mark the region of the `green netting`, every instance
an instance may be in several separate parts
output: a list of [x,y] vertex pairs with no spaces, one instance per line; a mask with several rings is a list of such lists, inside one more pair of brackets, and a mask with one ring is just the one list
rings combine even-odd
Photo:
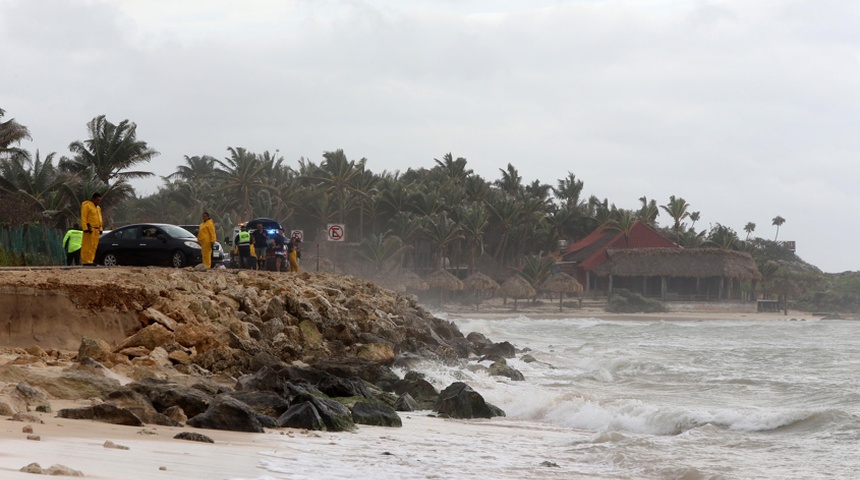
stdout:
[[64,232],[58,229],[42,225],[22,225],[24,226],[4,227],[0,228],[0,263],[7,265],[63,265],[65,261],[65,255],[62,244]]

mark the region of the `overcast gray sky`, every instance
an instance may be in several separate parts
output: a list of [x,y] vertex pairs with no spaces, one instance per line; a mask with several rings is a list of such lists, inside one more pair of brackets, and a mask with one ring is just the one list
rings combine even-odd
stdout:
[[[743,239],[746,222],[756,223],[755,236],[774,239],[773,217],[785,217],[778,239],[797,241],[797,254],[826,271],[860,270],[860,224],[847,215],[858,207],[858,103],[860,72],[860,2],[844,0],[521,0],[299,0],[0,0],[0,109],[30,129],[33,139],[22,147],[67,156],[70,142],[87,139],[86,122],[103,113],[114,124],[126,119],[138,124],[138,137],[161,153],[149,167],[160,175],[170,174],[186,155],[227,156],[227,147],[243,147],[258,153],[277,150],[293,167],[300,156],[319,161],[323,152],[342,148],[350,159],[366,158],[372,171],[430,167],[447,152],[467,159],[469,168],[491,181],[511,162],[527,182],[537,179],[553,185],[570,171],[585,183],[584,194],[607,198],[621,208],[637,209],[641,195],[665,205],[670,195],[683,197],[701,216],[697,229],[720,223],[736,230]],[[159,181],[136,183],[139,193],[154,193]],[[663,212],[657,222],[668,226],[672,220]]]

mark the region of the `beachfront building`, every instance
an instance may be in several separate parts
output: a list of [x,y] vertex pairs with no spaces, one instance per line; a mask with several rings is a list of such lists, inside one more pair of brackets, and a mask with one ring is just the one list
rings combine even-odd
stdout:
[[557,256],[556,266],[558,271],[566,273],[577,279],[584,288],[584,295],[606,294],[609,289],[608,277],[602,277],[595,274],[595,269],[607,260],[607,250],[616,250],[661,248],[672,249],[683,249],[679,245],[664,236],[654,228],[643,222],[637,221],[625,232],[607,225],[603,225],[581,240],[572,244]]
[[615,288],[623,288],[651,297],[658,297],[663,300],[751,300],[750,295],[761,276],[751,255],[745,252],[710,248],[703,249],[665,248],[645,248],[641,249],[609,249],[605,251],[605,260],[593,271],[598,277],[606,279],[607,295]]

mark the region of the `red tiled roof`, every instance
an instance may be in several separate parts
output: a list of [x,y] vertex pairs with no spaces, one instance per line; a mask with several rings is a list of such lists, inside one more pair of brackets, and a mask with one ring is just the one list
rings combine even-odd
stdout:
[[568,262],[575,262],[577,267],[590,271],[607,259],[605,251],[610,248],[622,249],[637,248],[683,248],[662,235],[653,228],[642,222],[636,221],[626,239],[623,232],[610,229],[603,225],[581,240],[569,246],[562,256],[562,260]]

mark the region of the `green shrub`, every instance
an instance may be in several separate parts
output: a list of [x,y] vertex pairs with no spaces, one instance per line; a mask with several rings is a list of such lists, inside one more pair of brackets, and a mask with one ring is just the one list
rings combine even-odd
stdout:
[[624,289],[614,289],[607,302],[606,311],[614,313],[647,313],[664,312],[665,308],[662,302],[644,297],[640,294],[634,293]]

